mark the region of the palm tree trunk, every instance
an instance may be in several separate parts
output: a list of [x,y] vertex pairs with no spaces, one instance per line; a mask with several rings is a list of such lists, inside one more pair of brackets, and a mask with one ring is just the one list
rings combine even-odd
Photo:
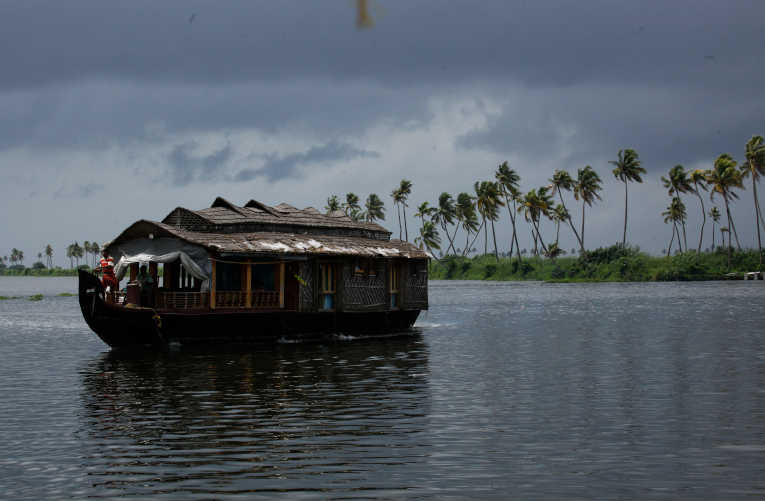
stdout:
[[706,218],[705,210],[703,202],[703,199],[698,191],[698,186],[696,182],[696,187],[695,192],[700,200],[701,206],[702,218],[703,216],[698,247],[697,251],[697,255],[701,255],[700,254],[703,238],[704,230]]
[[477,239],[480,235],[481,228],[483,227],[485,221],[481,223],[481,224],[477,230],[475,236],[470,245],[469,248],[472,248],[475,243]]
[[674,223],[673,224],[672,235],[667,251],[667,257],[669,258],[671,253],[671,249],[674,241],[676,227]]
[[683,245],[685,249],[685,252],[689,251],[688,250],[687,240],[686,229],[686,225],[685,221],[682,221],[683,239]]
[[396,204],[398,217],[399,230],[399,240],[401,240],[402,234],[401,215],[400,206],[397,202]]
[[531,230],[531,234],[533,239],[534,247],[534,255],[538,255],[538,246],[537,237],[532,223]]
[[728,221],[729,238],[728,239],[728,270],[730,270],[731,262],[731,258],[732,248],[730,235],[731,225],[731,217],[727,197],[725,193],[723,193],[723,196],[725,204]]
[[[445,253],[447,256],[450,249],[454,250],[453,241],[453,239],[451,238],[446,226],[446,223],[442,220],[441,222],[441,226],[448,239],[450,244]],[[455,253],[456,255],[456,250]]]
[[730,218],[729,225],[729,227],[732,227],[734,237],[735,237],[737,243],[737,247],[740,252],[741,248],[735,225],[735,224],[732,219],[733,218]]
[[493,236],[494,248],[495,257],[497,261],[498,263],[499,261],[498,252],[496,238],[494,222],[494,220],[491,220],[492,232]]
[[626,231],[627,227],[628,201],[628,186],[626,177],[624,181],[625,185],[625,203],[624,224],[623,237],[623,241],[622,243],[623,247],[626,246]]
[[715,250],[715,223],[713,220],[712,225],[712,252],[716,251]]
[[519,262],[521,261],[520,246],[518,240],[516,229],[516,223],[515,214],[517,214],[517,207],[515,199],[513,201],[513,212],[511,213],[511,217],[513,228],[513,237],[515,242],[517,255]]
[[486,218],[487,217],[483,216],[484,229],[485,237],[485,242],[484,255],[488,254],[487,250],[488,246],[488,225],[485,225]]
[[404,221],[405,237],[405,241],[409,242],[408,241],[408,231],[406,217],[406,211],[405,213],[406,205],[401,204],[403,205],[403,217]]
[[533,221],[536,230],[540,245],[541,245],[543,252],[547,252],[548,250],[542,238],[541,233],[539,228],[539,224],[537,221]]
[[466,242],[465,247],[463,250],[463,256],[464,258],[467,254],[469,246],[469,237],[470,233],[469,230],[466,230]]
[[556,223],[556,238],[555,242],[556,246],[558,245],[559,241],[560,223],[560,220],[557,220]]
[[582,213],[581,234],[581,241],[580,239],[581,253],[583,254],[585,250],[584,245],[584,239],[585,217],[585,202],[583,199],[582,208]]
[[753,187],[753,192],[755,207],[756,220],[757,236],[758,240],[759,262],[759,268],[758,272],[762,270],[763,261],[762,246],[760,228],[759,206],[757,192],[757,183],[755,178],[753,177],[752,181]]
[[[576,238],[578,243],[580,243],[580,247],[582,244],[582,242],[580,237],[576,230],[572,220],[570,216],[568,218],[568,222]],[[558,191],[559,197],[561,201],[561,203],[563,207],[566,211],[566,213],[568,213],[561,193],[559,189]],[[558,243],[557,236],[556,238],[556,244]]]

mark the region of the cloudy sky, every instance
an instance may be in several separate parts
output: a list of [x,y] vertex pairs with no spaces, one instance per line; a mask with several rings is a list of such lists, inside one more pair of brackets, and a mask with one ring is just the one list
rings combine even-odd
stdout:
[[[387,228],[398,231],[389,194],[402,177],[413,180],[410,208],[428,199],[433,204],[441,192],[471,191],[475,180],[491,179],[497,165],[506,159],[521,175],[524,190],[544,184],[556,168],[575,171],[589,163],[605,181],[604,199],[587,214],[587,247],[620,241],[624,190],[614,179],[608,162],[622,148],[635,148],[648,172],[644,185],[630,185],[629,240],[654,253],[666,247],[671,232],[659,215],[669,201],[658,178],[678,162],[689,168],[708,168],[718,154],[728,152],[741,161],[747,138],[765,132],[765,4],[759,0],[643,2],[604,0],[446,2],[369,0],[373,28],[357,29],[355,1],[133,1],[129,2],[4,0],[0,9],[0,254],[17,247],[25,251],[28,265],[47,242],[53,244],[59,264],[64,264],[65,245],[75,240],[107,241],[138,218],[161,220],[173,207],[204,208],[219,194],[238,204],[252,198],[271,204],[323,207],[329,194],[377,192],[388,204]],[[743,245],[755,246],[750,186],[733,208]],[[690,241],[697,239],[697,200],[688,199]],[[497,233],[506,249],[509,235],[505,215]],[[562,229],[562,247],[573,248],[575,239]],[[543,227],[551,238],[555,228],[549,223]]]

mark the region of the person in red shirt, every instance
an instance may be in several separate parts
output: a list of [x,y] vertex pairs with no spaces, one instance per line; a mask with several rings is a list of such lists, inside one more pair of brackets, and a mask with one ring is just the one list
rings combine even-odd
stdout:
[[102,282],[105,289],[109,287],[111,292],[116,292],[119,286],[114,270],[114,260],[109,256],[107,251],[104,248],[103,255],[100,261],[99,266],[96,270],[102,272]]

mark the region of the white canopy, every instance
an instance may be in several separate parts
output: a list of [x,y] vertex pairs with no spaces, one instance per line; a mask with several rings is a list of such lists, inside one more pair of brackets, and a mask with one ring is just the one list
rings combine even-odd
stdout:
[[185,270],[195,278],[202,280],[202,290],[209,290],[209,280],[212,270],[207,251],[201,247],[190,244],[177,239],[169,238],[161,238],[157,239],[138,239],[123,243],[112,249],[113,253],[119,255],[119,259],[115,267],[115,273],[119,281],[123,278],[131,263],[170,263],[180,259]]

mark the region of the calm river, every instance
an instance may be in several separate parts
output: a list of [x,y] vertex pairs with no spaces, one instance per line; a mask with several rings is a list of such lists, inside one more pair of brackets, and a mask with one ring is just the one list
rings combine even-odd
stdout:
[[350,498],[379,499],[748,499],[765,497],[765,284],[761,282],[654,284],[572,284],[431,282],[431,310],[422,314],[413,333],[372,341],[344,335],[325,342],[211,350],[176,350],[165,353],[112,354],[84,325],[75,297],[57,297],[58,292],[75,291],[75,279],[0,278],[0,295],[47,294],[41,302],[18,299],[0,301],[0,499],[72,499],[97,498],[163,499]]

